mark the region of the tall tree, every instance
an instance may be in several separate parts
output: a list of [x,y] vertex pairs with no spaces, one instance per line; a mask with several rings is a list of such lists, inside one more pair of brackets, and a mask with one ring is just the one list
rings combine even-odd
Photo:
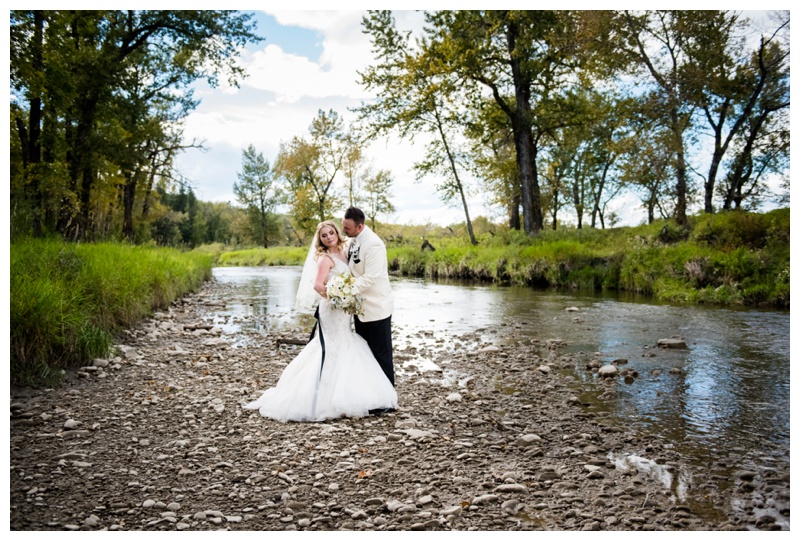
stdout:
[[[742,54],[748,47],[745,31],[749,29],[749,21],[743,20],[737,11],[685,11],[678,14],[685,36],[682,47],[690,61],[685,66],[688,95],[699,107],[713,137],[713,150],[704,187],[704,212],[711,213],[714,209],[713,200],[717,178],[725,157],[735,139],[758,138],[758,132],[769,124],[766,120],[780,110],[789,106],[788,68],[789,50],[781,46],[777,37],[788,28],[788,20],[780,21],[771,35],[763,35],[752,55]],[[742,163],[734,156],[733,164]]]
[[675,217],[677,224],[687,225],[687,202],[689,194],[689,168],[687,162],[686,136],[693,124],[694,106],[690,98],[691,90],[687,70],[693,60],[683,46],[693,38],[692,27],[684,25],[684,17],[681,11],[649,11],[642,13],[624,11],[621,15],[620,35],[622,39],[619,50],[638,68],[635,72],[649,77],[648,84],[656,89],[654,96],[658,101],[664,123],[669,133],[668,148],[674,158],[673,169],[676,175],[674,191],[676,196]]
[[537,166],[537,155],[544,133],[535,129],[533,107],[557,88],[563,88],[579,80],[583,69],[593,65],[592,45],[607,28],[602,22],[605,12],[531,11],[443,11],[427,14],[431,48],[463,82],[470,82],[489,91],[498,107],[506,114],[511,123],[521,186],[524,230],[531,236],[543,228],[543,215]]
[[345,148],[347,149],[342,160],[342,169],[345,185],[345,190],[347,194],[347,202],[348,206],[357,206],[366,178],[367,171],[364,169],[365,159],[362,149],[362,142],[358,140],[354,130],[351,129],[345,136],[346,141]]
[[[667,218],[674,214],[675,198],[670,179],[674,178],[674,158],[669,146],[671,135],[668,130],[657,118],[660,113],[653,112],[650,116],[643,114],[637,115],[633,121],[633,131],[637,144],[632,144],[626,147],[619,160],[620,180],[638,194],[647,214],[647,223],[651,223],[658,218]],[[650,110],[646,105],[638,109],[643,112]],[[646,98],[641,98],[642,102],[647,102]]]
[[472,118],[467,121],[466,135],[473,143],[470,150],[471,156],[472,171],[475,176],[483,179],[486,190],[487,199],[490,203],[499,205],[505,212],[509,229],[521,230],[520,210],[521,206],[521,187],[515,153],[513,135],[509,120],[501,110],[488,103],[483,107],[477,107],[471,111]]
[[420,53],[413,53],[408,33],[397,32],[394,19],[389,11],[373,11],[361,21],[366,33],[370,34],[374,52],[379,60],[377,65],[368,67],[361,75],[360,83],[368,90],[378,90],[377,101],[359,106],[360,120],[368,122],[370,134],[383,134],[396,130],[401,137],[413,140],[422,133],[429,136],[424,158],[413,165],[418,180],[430,175],[442,180],[435,185],[445,203],[458,200],[464,213],[471,244],[477,244],[468,208],[467,191],[463,177],[463,170],[454,132],[462,130],[458,120],[464,116],[453,104],[461,101],[458,89],[459,85],[441,63],[439,56],[431,53],[423,42]]
[[395,212],[395,208],[391,201],[391,190],[394,180],[391,174],[388,170],[380,170],[373,175],[369,171],[365,179],[363,201],[362,205],[366,216],[370,220],[372,229],[376,231],[376,219],[379,214],[390,214]]
[[278,228],[278,222],[275,209],[284,200],[283,193],[268,162],[262,153],[256,151],[255,147],[251,144],[242,152],[242,171],[236,174],[240,181],[232,186],[238,202],[246,208],[258,240],[264,248],[268,247],[271,234],[276,232]]

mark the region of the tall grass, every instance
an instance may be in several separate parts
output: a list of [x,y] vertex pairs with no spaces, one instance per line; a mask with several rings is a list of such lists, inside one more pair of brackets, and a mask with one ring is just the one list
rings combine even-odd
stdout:
[[279,246],[268,248],[257,248],[233,251],[221,253],[218,259],[219,266],[295,266],[303,265],[308,253],[308,247],[300,247]]
[[114,333],[149,315],[155,309],[163,308],[182,295],[197,288],[210,277],[213,257],[199,253],[184,253],[171,249],[106,243],[100,244],[70,244],[55,240],[26,240],[10,245],[11,381],[15,383],[32,384],[54,380],[63,368],[80,365],[95,357],[108,355]]
[[564,229],[557,231],[543,231],[533,238],[514,232],[482,237],[478,246],[472,246],[463,239],[449,238],[430,239],[437,250],[427,251],[408,245],[389,247],[388,254],[391,269],[403,275],[476,279],[546,288],[629,291],[673,302],[756,305],[788,307],[790,298],[789,281],[789,209],[782,209],[763,214],[733,212],[693,217],[686,229],[664,220],[641,226],[610,229]]
[[[737,211],[690,217],[688,227],[679,227],[673,221],[663,220],[634,227],[544,230],[533,238],[520,231],[499,228],[494,233],[487,230],[478,235],[479,246],[472,246],[465,235],[459,235],[451,228],[415,230],[408,226],[404,235],[386,225],[387,254],[390,270],[400,275],[472,279],[542,288],[582,290],[616,290],[636,293],[672,302],[789,307],[790,213],[788,208],[760,214]],[[275,247],[225,252],[218,257],[220,265],[303,265],[307,248]],[[422,249],[423,238],[436,247],[433,251]]]

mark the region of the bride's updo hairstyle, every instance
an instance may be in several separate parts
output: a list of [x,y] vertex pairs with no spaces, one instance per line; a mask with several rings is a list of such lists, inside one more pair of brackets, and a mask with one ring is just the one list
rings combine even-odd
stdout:
[[338,240],[337,247],[341,250],[345,244],[345,240],[339,228],[333,220],[327,220],[318,224],[314,238],[314,244],[316,251],[315,259],[328,250],[322,243],[320,239],[320,232],[323,227],[330,226],[336,233]]

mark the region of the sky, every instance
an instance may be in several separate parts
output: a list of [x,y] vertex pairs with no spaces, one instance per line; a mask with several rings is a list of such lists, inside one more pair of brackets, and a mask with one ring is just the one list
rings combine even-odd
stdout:
[[[242,152],[250,143],[273,165],[281,142],[288,142],[294,136],[308,137],[308,127],[319,110],[335,110],[348,126],[357,116],[351,109],[372,98],[357,82],[357,73],[373,62],[369,38],[361,32],[362,11],[301,11],[254,11],[258,34],[265,37],[264,41],[248,47],[242,54],[241,63],[250,75],[236,89],[222,84],[213,90],[203,83],[196,86],[195,97],[202,101],[185,122],[184,138],[204,141],[205,151],[189,149],[177,161],[177,167],[193,186],[197,197],[205,201],[235,201],[233,186],[242,167]],[[446,225],[464,220],[463,209],[446,207],[434,190],[435,179],[428,178],[416,183],[412,165],[421,158],[423,149],[392,136],[374,140],[364,153],[374,170],[388,169],[393,177],[392,201],[397,210],[395,214],[378,218],[393,223]],[[413,10],[394,13],[400,29],[422,29],[423,15]],[[483,197],[479,194],[471,197],[468,203],[471,217],[492,215],[492,210],[484,205]]]

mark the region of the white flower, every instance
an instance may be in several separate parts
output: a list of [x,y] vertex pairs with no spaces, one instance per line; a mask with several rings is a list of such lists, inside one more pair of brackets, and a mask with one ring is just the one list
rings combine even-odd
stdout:
[[342,310],[352,315],[359,315],[363,314],[363,295],[357,294],[354,288],[355,278],[349,273],[335,275],[331,278],[326,286],[326,290],[329,301],[333,308]]

